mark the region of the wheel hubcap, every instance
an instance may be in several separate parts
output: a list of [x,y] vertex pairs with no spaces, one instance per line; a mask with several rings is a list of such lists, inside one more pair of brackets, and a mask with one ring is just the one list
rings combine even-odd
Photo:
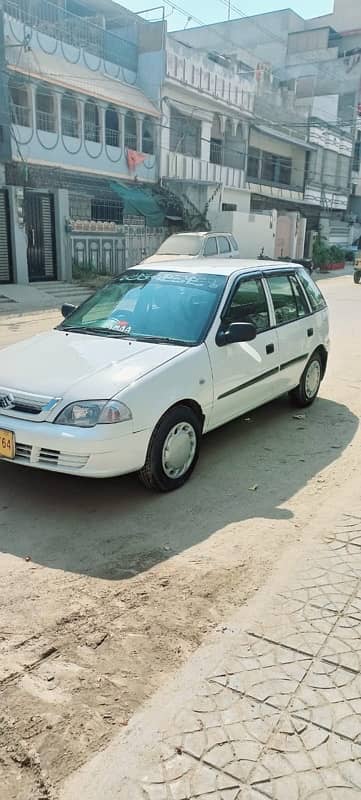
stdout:
[[318,390],[320,384],[321,378],[321,369],[319,361],[315,359],[309,366],[307,370],[305,381],[305,390],[307,398],[310,399],[315,396]]
[[175,479],[181,477],[187,472],[191,465],[195,456],[197,445],[197,438],[196,433],[191,424],[184,422],[178,424],[171,429],[163,445],[162,460],[163,469],[168,478]]

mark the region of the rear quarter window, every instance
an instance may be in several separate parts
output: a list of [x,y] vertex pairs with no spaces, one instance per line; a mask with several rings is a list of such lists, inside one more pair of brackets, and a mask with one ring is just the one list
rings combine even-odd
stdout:
[[319,311],[325,308],[327,304],[317,284],[313,280],[306,270],[301,269],[297,272],[297,276],[307,296],[313,312]]

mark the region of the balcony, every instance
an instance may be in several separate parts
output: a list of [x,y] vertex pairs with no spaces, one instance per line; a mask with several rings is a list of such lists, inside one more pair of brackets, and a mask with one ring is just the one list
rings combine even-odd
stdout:
[[304,190],[304,202],[313,205],[321,207],[326,211],[339,210],[346,210],[348,206],[349,195],[345,190],[341,190],[322,187],[318,184],[307,183]]
[[254,82],[253,77],[249,80],[236,75],[234,70],[225,68],[209,59],[206,53],[185,46],[168,38],[166,57],[166,74],[167,78],[194,89],[206,96],[210,96],[226,105],[249,114],[253,114],[254,100]]
[[28,28],[32,28],[38,32],[38,37],[46,38],[50,37],[66,45],[83,50],[95,57],[103,59],[133,72],[137,70],[138,53],[136,45],[101,27],[92,22],[87,18],[82,18],[63,9],[60,5],[56,5],[46,0],[37,0],[36,3],[28,0],[4,0],[3,7],[4,13]]
[[[87,173],[92,173],[122,179],[134,178],[135,174],[141,181],[154,182],[157,176],[157,159],[155,155],[148,152],[143,163],[137,165],[134,171],[130,169],[127,161],[126,150],[132,143],[133,149],[137,149],[137,140],[128,135],[123,137],[123,132],[87,122],[82,129],[77,118],[69,119],[66,115],[59,121],[56,115],[37,110],[34,113],[30,106],[11,106],[12,123],[12,156],[14,161],[22,160],[34,164],[39,164]],[[35,131],[31,123],[35,116],[36,126]]]
[[319,119],[313,118],[310,120],[309,139],[310,143],[317,145],[324,148],[346,156],[351,157],[353,149],[353,139],[351,134],[339,126],[332,126]]
[[207,162],[195,157],[188,156],[178,153],[169,152],[168,157],[168,177],[174,179],[210,183],[220,183],[229,188],[243,188],[244,182],[244,171],[235,168],[224,166],[220,164]]

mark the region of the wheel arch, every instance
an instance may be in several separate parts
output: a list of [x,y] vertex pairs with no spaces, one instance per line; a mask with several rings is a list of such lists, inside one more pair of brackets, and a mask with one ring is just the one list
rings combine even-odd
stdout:
[[179,400],[174,403],[166,410],[162,416],[160,421],[171,411],[176,408],[180,406],[184,406],[192,410],[199,418],[201,422],[202,428],[202,432],[205,420],[205,415],[202,408],[198,402],[192,399],[188,398],[184,398]]
[[322,379],[324,378],[326,371],[328,359],[328,354],[327,349],[323,346],[325,345],[319,345],[313,352],[311,357],[317,353],[320,355],[322,367]]

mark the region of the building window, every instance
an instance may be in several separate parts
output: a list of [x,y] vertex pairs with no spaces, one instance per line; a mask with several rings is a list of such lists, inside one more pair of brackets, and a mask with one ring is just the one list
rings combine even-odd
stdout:
[[154,154],[154,124],[152,119],[145,118],[143,122],[142,145],[142,152],[149,154]]
[[172,108],[170,116],[170,150],[174,152],[178,152],[189,156],[200,157],[201,147],[201,121],[189,116],[184,115]]
[[128,149],[137,150],[137,130],[136,117],[131,111],[127,111],[124,122],[125,128],[125,145]]
[[261,151],[256,148],[250,147],[248,157],[247,178],[251,181],[253,180],[258,181],[259,179],[260,168],[261,158]]
[[224,147],[223,136],[221,128],[221,122],[220,117],[216,115],[213,120],[211,131],[210,148],[210,162],[214,164],[223,165],[223,155]]
[[280,157],[278,160],[278,182],[282,185],[286,186],[290,186],[292,177],[292,159],[284,157]]
[[10,102],[11,110],[11,120],[13,124],[25,127],[31,127],[31,111],[28,87],[19,83],[9,81]]
[[105,119],[105,134],[106,144],[109,146],[120,148],[120,142],[119,117],[117,112],[114,108],[110,107],[106,110]]
[[227,120],[225,131],[223,164],[225,166],[240,170],[244,168],[244,146],[242,125],[238,125],[235,135],[233,135],[232,126],[230,120]]
[[70,94],[63,94],[61,105],[62,125],[62,135],[70,137],[79,138],[79,121],[78,104],[75,98]]
[[258,182],[262,182],[282,186],[290,186],[292,181],[292,159],[273,154],[265,151],[261,151],[256,148],[250,148],[248,158],[247,177],[250,181],[254,180]]
[[38,130],[53,133],[56,131],[56,122],[54,97],[51,93],[44,89],[38,89],[36,93],[36,124]]
[[100,135],[99,112],[97,105],[92,101],[86,101],[84,109],[84,136],[85,140],[98,143],[100,142]]

